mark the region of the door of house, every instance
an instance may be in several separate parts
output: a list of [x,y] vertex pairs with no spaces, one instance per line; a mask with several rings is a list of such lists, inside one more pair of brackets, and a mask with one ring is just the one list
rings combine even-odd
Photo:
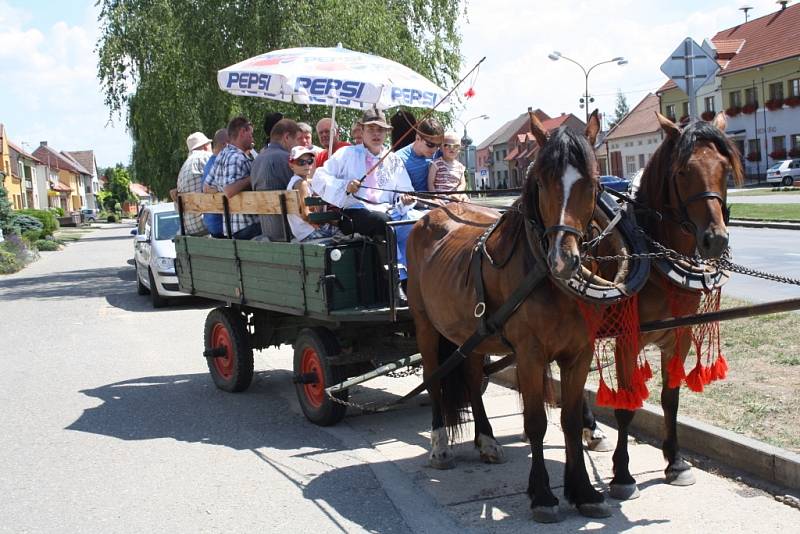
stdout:
[[611,174],[615,176],[622,177],[624,176],[622,157],[621,152],[615,151],[610,153],[611,159]]

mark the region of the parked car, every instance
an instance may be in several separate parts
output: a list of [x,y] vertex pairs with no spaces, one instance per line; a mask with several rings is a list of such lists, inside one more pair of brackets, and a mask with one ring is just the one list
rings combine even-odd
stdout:
[[766,181],[769,183],[778,183],[783,186],[792,186],[795,181],[800,181],[800,159],[792,159],[775,162],[775,164],[767,169],[767,174]]
[[80,212],[81,214],[81,218],[83,222],[95,222],[98,217],[98,210],[91,208],[82,208]]
[[608,189],[612,189],[619,192],[625,193],[629,191],[631,185],[631,181],[626,179],[611,175],[603,175],[598,178],[600,178],[600,182],[603,187]]
[[130,232],[134,237],[134,259],[136,271],[137,291],[139,295],[150,294],[153,307],[158,308],[167,305],[167,298],[185,296],[185,293],[180,292],[174,264],[176,255],[173,240],[179,229],[179,217],[173,203],[163,203],[144,207],[140,215],[137,228]]

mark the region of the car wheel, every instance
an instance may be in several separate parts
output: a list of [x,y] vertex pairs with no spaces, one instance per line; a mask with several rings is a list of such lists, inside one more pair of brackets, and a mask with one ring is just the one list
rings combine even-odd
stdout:
[[208,315],[205,323],[204,334],[205,356],[210,373],[215,384],[219,389],[229,392],[241,392],[247,389],[252,381],[254,364],[253,352],[243,315],[229,308],[224,306],[213,309]]
[[139,271],[138,263],[135,263],[136,278],[137,286],[137,294],[142,296],[150,293],[147,287],[142,283]]
[[792,177],[791,176],[787,176],[783,178],[782,183],[783,186],[792,186],[794,181]]
[[159,295],[157,286],[151,269],[148,269],[148,273],[150,286],[150,290],[151,300],[153,308],[161,308],[167,306],[167,300]]

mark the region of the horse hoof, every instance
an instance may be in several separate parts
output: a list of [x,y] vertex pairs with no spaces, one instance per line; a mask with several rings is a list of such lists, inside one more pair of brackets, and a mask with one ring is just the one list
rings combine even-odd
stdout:
[[480,434],[478,440],[478,446],[480,453],[480,458],[482,462],[492,464],[501,464],[506,462],[502,446],[493,438]]
[[553,523],[560,522],[561,518],[558,506],[537,506],[533,508],[533,519],[540,523]]
[[637,486],[634,482],[633,484],[611,484],[610,486],[609,495],[613,498],[619,500],[630,500],[638,498],[640,494]]
[[438,455],[431,455],[429,459],[430,465],[433,469],[446,470],[451,469],[455,467],[455,458],[452,452]]
[[596,452],[609,452],[614,450],[614,445],[598,427],[593,431],[584,427],[582,436],[588,450]]
[[696,480],[694,475],[691,469],[677,471],[673,470],[666,472],[666,482],[671,485],[678,486],[689,486],[695,484]]
[[586,517],[595,518],[606,518],[611,516],[611,510],[609,506],[603,502],[598,503],[586,503],[578,505],[577,507],[580,514]]

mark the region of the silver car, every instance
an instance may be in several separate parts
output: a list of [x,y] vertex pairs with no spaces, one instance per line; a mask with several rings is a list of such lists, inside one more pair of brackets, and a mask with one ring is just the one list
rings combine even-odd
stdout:
[[187,295],[179,291],[178,281],[175,270],[175,248],[173,240],[179,229],[179,217],[172,202],[145,206],[140,213],[137,229],[130,231],[134,236],[134,259],[136,271],[137,291],[139,295],[150,294],[153,307],[159,308],[167,305],[167,298]]

